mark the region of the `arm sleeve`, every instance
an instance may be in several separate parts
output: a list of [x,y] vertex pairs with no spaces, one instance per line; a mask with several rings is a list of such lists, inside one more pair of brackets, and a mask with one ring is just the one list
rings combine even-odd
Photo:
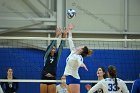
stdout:
[[129,93],[128,89],[125,83],[124,82],[123,80],[122,82],[122,92],[125,93]]
[[47,48],[44,58],[44,66],[45,66],[47,58],[50,53],[53,46],[56,45],[56,40],[53,40],[49,46]]
[[57,54],[57,60],[56,61],[58,62],[62,52],[63,47],[64,47],[65,42],[66,41],[62,40],[58,49]]
[[71,52],[76,50],[74,44],[72,40],[72,34],[70,30],[68,40]]
[[100,80],[99,82],[88,91],[88,93],[92,93],[97,91],[98,89],[102,87],[102,84]]

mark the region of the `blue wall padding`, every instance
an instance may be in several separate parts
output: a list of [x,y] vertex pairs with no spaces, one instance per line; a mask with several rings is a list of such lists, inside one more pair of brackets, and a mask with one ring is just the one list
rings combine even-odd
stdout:
[[[107,66],[110,65],[114,65],[117,67],[118,73],[118,77],[124,80],[134,80],[138,78],[139,78],[140,68],[140,50],[94,50],[94,54],[92,56],[84,58],[84,61],[87,66],[89,70],[89,71],[84,70],[84,68],[80,68],[79,71],[80,75],[82,80],[95,80],[97,79],[96,72],[98,67],[105,67],[107,71]],[[7,70],[8,67],[12,67],[14,71],[14,75],[19,79],[40,79],[41,70],[42,70],[44,62],[43,61],[43,57],[45,52],[40,50],[28,48],[0,48],[0,78],[2,78],[6,76]],[[40,89],[39,83],[19,83],[19,89],[17,93],[39,93],[39,87]],[[62,52],[60,59],[58,63],[57,74],[57,79],[61,79],[60,78],[63,74],[66,63],[65,61],[67,56],[69,55],[70,51],[69,49],[64,49]],[[86,93],[85,87],[84,89],[85,84],[81,84],[81,93]],[[131,89],[132,84],[127,84],[129,89],[130,91]]]

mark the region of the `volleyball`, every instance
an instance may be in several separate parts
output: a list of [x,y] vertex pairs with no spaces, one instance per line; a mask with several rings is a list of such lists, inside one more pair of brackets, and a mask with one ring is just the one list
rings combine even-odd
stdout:
[[67,12],[67,18],[71,19],[72,18],[75,16],[76,16],[76,11],[73,9],[68,9]]

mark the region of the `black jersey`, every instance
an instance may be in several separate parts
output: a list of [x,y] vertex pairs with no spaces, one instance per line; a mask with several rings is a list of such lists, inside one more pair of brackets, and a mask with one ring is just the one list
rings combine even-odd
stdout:
[[51,56],[50,53],[54,45],[56,45],[56,40],[53,40],[49,46],[48,47],[44,57],[44,63],[45,63],[44,67],[42,71],[42,79],[47,79],[46,74],[50,73],[52,75],[55,77],[56,75],[57,64],[59,60],[61,54],[64,44],[64,40],[62,40],[59,47],[57,51],[54,55],[55,56]]
[[[5,93],[12,93],[17,92],[18,88],[18,83],[16,82],[2,82],[1,85],[4,92]],[[14,76],[13,79],[16,79]],[[4,78],[7,79],[7,78],[8,77]]]
[[43,69],[44,72],[42,73],[45,74],[49,73],[52,74],[54,77],[56,75],[56,71],[57,63],[57,57],[58,53],[55,53],[54,56],[48,55],[48,57],[46,61],[46,63]]

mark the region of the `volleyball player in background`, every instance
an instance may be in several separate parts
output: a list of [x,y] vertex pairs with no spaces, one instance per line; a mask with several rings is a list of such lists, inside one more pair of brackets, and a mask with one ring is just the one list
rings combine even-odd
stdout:
[[131,93],[140,93],[140,79],[138,79],[134,81],[132,88]]
[[[4,92],[5,93],[16,93],[18,89],[18,83],[16,82],[2,82],[1,85]],[[13,74],[13,69],[12,68],[8,68],[7,72],[7,76],[4,78],[9,80],[16,79],[16,78]]]
[[66,78],[67,77],[63,76],[61,78],[61,83],[56,86],[56,93],[68,93],[68,87],[66,83]]
[[[49,46],[48,47],[45,54],[44,59],[44,67],[42,71],[42,75],[41,79],[44,80],[56,80],[56,74],[57,64],[59,60],[64,44],[64,40],[61,40],[61,42],[59,46],[58,50],[56,50],[56,40],[53,40]],[[40,85],[40,93],[56,93],[56,83],[54,82],[49,83],[47,82],[43,83],[43,81]],[[58,28],[57,27],[56,32],[55,38],[59,37],[61,34],[61,30],[62,29]],[[67,29],[66,29],[63,34],[63,38],[65,38],[67,34]]]
[[[98,80],[100,80],[98,81],[102,80],[106,78],[106,72],[104,68],[103,67],[99,67],[97,71]],[[92,85],[87,84],[86,86],[85,84],[85,88],[89,91],[91,88],[91,87],[95,85],[95,83],[92,83]],[[94,93],[105,93],[102,91],[104,90],[100,88]]]
[[84,67],[86,71],[87,70],[88,71],[87,67],[86,66],[83,62],[83,57],[85,57],[92,54],[92,51],[87,48],[87,46],[82,46],[77,48],[76,49],[72,40],[72,34],[71,30],[73,29],[73,25],[71,24],[68,25],[69,31],[68,39],[71,53],[70,54],[67,58],[66,61],[66,65],[65,69],[64,74],[66,77],[66,84],[68,84],[68,89],[69,93],[80,93],[80,77],[78,71],[78,70],[80,67]]
[[105,93],[129,93],[129,92],[126,85],[123,80],[122,80],[118,78],[117,77],[117,72],[115,66],[110,65],[109,67],[108,65],[108,72],[107,73],[109,78],[104,79],[100,81],[88,91],[88,93],[92,93],[96,91],[100,88],[104,90],[102,91]]

